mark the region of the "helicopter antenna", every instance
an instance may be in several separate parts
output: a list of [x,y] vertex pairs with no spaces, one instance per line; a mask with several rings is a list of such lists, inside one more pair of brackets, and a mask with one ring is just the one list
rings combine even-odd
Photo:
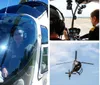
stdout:
[[10,0],[8,0],[5,12],[6,15],[8,8],[9,3],[10,5]]

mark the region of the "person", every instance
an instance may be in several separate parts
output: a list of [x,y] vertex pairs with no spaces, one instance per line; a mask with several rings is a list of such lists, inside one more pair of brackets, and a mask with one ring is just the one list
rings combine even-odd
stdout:
[[[24,48],[23,44],[24,38],[24,31],[20,29],[22,28],[18,27],[17,28],[14,33],[13,37],[13,41],[12,39],[10,46],[9,44],[10,50],[11,51],[7,50],[9,51],[3,65],[2,66],[2,71],[1,69],[3,80],[8,77],[8,75],[12,74],[15,70],[16,72],[16,68],[17,70],[20,64],[22,56],[23,58]],[[25,85],[24,82],[25,81],[21,78],[20,78],[14,82],[13,85]]]
[[59,21],[54,21],[52,25],[50,23],[50,40],[61,40],[60,36],[63,34],[64,29],[61,29],[59,26],[60,23],[63,23]]
[[93,26],[90,30],[89,33],[80,37],[82,39],[83,38],[87,38],[88,36],[89,40],[99,40],[99,9],[94,10],[91,14],[91,22]]
[[5,78],[14,71],[15,71],[16,68],[18,68],[18,66],[20,63],[20,61],[23,56],[23,52],[21,51],[25,51],[24,50],[23,46],[24,47],[22,43],[23,43],[23,38],[24,40],[23,36],[24,38],[24,31],[20,29],[16,29],[13,36],[13,39],[9,46],[10,52],[8,49],[8,53],[6,57],[3,65],[2,66],[2,76]]
[[69,40],[69,36],[67,28],[65,28],[63,32],[63,33],[65,40]]
[[91,29],[89,33],[89,40],[99,40],[99,9],[94,10],[91,14],[91,22],[94,27],[94,29]]
[[[63,33],[63,32],[65,28],[65,25],[63,17],[62,13],[55,7],[51,5],[50,6],[50,40],[63,40],[59,37],[64,34]],[[62,19],[61,19],[59,14],[61,14],[62,15]]]
[[17,48],[22,44],[24,37],[23,39],[24,35],[24,31],[20,29],[17,29],[14,34],[14,37],[13,37],[16,44],[15,46],[17,46]]

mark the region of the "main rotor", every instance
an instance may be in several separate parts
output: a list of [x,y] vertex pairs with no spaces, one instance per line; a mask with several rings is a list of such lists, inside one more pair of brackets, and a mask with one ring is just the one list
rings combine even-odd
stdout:
[[75,51],[75,57],[73,61],[65,62],[55,64],[58,65],[65,64],[73,62],[74,66],[75,64],[75,62],[79,62],[83,64],[95,65],[93,63],[83,62],[82,62],[78,60],[77,59],[77,51]]

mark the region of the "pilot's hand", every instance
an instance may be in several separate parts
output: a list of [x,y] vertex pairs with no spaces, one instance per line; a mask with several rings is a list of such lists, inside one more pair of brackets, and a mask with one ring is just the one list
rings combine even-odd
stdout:
[[5,79],[8,75],[8,72],[6,68],[3,68],[2,71],[2,75]]
[[65,40],[69,40],[68,34],[67,30],[64,30],[63,33]]

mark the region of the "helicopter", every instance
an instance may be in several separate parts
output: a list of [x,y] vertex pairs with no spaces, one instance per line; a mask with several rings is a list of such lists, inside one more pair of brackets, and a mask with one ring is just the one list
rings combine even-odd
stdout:
[[[26,0],[28,2],[25,2],[25,0],[20,0],[22,1],[20,3],[16,5],[10,6],[0,9],[0,57],[0,85],[47,85],[48,83],[48,5],[45,3],[41,1],[30,1]],[[14,38],[15,34],[22,37],[21,40],[23,39],[22,43],[18,47],[19,49],[16,48],[17,44],[15,43]],[[8,71],[8,75],[5,77],[6,76],[2,76],[2,70],[4,67],[8,70],[5,71]],[[21,39],[17,37],[17,41]]]
[[82,64],[84,64],[95,65],[93,63],[83,62],[82,62],[78,60],[77,59],[77,51],[75,51],[75,57],[74,61],[67,62],[59,63],[55,64],[58,65],[65,64],[73,62],[72,68],[71,72],[69,69],[67,73],[66,71],[65,74],[68,74],[69,80],[72,74],[77,74],[81,75],[81,74],[83,71]]

